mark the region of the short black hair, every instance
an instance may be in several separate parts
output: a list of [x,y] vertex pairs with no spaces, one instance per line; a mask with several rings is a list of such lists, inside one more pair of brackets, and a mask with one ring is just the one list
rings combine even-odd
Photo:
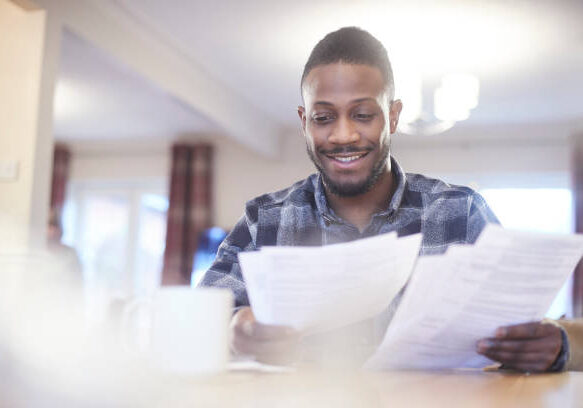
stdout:
[[301,80],[301,85],[303,85],[305,79],[311,70],[318,66],[341,62],[349,64],[357,64],[368,65],[379,69],[392,98],[394,93],[394,82],[392,69],[387,52],[382,43],[368,32],[357,27],[344,27],[328,34],[321,40],[317,44],[313,49],[305,65]]

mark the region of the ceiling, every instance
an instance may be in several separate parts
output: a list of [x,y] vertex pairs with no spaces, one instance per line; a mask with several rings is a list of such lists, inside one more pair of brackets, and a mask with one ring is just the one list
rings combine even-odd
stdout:
[[139,76],[101,50],[88,43],[69,31],[64,31],[61,46],[60,65],[55,97],[55,134],[59,140],[95,140],[147,138],[172,138],[178,135],[202,132],[212,132],[217,129],[211,122],[175,98],[159,89],[152,83]]
[[[189,0],[107,0],[105,4],[123,13],[188,58],[192,64],[243,98],[260,112],[283,127],[297,126],[296,108],[300,101],[298,84],[302,68],[313,45],[328,32],[346,25],[355,25],[367,29],[385,43],[394,67],[397,97],[402,97],[406,109],[407,99],[399,93],[399,86],[407,75],[417,71],[428,87],[434,86],[442,75],[459,72],[470,73],[480,78],[480,100],[465,125],[498,125],[506,123],[549,123],[581,120],[583,116],[583,16],[583,1],[371,1],[306,1],[227,0],[217,1]],[[216,131],[216,126],[194,110],[118,63],[107,55],[69,33],[64,36],[59,84],[62,90],[73,82],[80,91],[75,108],[67,114],[56,112],[56,133],[60,137],[166,136],[181,133]]]

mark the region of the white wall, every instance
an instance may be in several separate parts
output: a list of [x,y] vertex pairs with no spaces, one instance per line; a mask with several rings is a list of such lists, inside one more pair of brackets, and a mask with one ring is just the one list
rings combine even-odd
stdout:
[[559,124],[501,125],[497,126],[471,127],[458,126],[446,134],[422,139],[404,135],[397,135],[393,142],[393,154],[407,171],[443,178],[447,181],[458,184],[470,184],[475,188],[527,187],[532,188],[552,187],[565,188],[570,187],[571,151],[569,137],[574,131],[574,126],[568,122]]
[[[570,129],[567,125],[531,126],[509,126],[501,129],[483,128],[466,129],[461,128],[455,133],[437,136],[431,139],[418,139],[403,135],[396,135],[393,140],[393,153],[406,171],[442,177],[453,183],[470,184],[475,188],[498,187],[568,187],[570,167],[570,148],[568,140]],[[284,188],[313,172],[313,167],[305,152],[305,144],[298,130],[291,129],[284,135],[282,149],[279,159],[268,159],[221,136],[193,139],[211,141],[216,145],[214,199],[216,224],[226,228],[232,227],[243,212],[245,201],[260,194]],[[144,143],[137,146],[134,141],[133,145],[121,144],[90,148],[79,145],[74,147],[71,178],[74,183],[95,180],[132,181],[163,180],[167,182],[170,168],[169,144]],[[131,154],[124,153],[131,147],[137,151]]]
[[[293,132],[284,138],[279,159],[267,158],[224,137],[193,137],[192,141],[211,141],[215,144],[214,201],[215,205],[214,216],[216,224],[225,228],[231,228],[243,213],[244,205],[247,200],[266,192],[283,188],[311,173],[313,168],[305,153],[301,136]],[[171,164],[170,155],[170,145],[166,142],[147,141],[143,143],[78,143],[71,145],[73,152],[70,179],[74,184],[106,182],[121,183],[157,183],[161,181],[168,185]]]
[[[29,8],[24,9],[12,2],[0,0],[0,165],[13,169],[1,176],[0,184],[0,239],[4,244],[44,242],[50,192],[50,175],[52,151],[52,98],[58,58],[58,28],[43,11]],[[16,224],[19,232],[18,237],[8,230],[5,223]]]
[[282,137],[282,150],[278,159],[268,159],[233,143],[225,142],[217,144],[215,168],[216,179],[215,188],[215,218],[218,224],[224,227],[231,227],[243,213],[245,201],[265,193],[282,189],[314,172],[313,167],[306,154],[303,139],[298,130],[297,132],[290,132]]
[[[530,171],[536,168],[550,171],[567,168],[568,164],[567,156],[569,149],[569,137],[574,131],[574,125],[567,123],[551,123],[547,124],[524,124],[485,126],[465,126],[459,124],[447,133],[430,137],[417,137],[406,135],[398,135],[393,138],[393,150],[402,155],[411,156],[411,165],[427,171],[435,167],[439,170],[465,171],[472,169],[479,171],[500,171],[517,170]],[[416,161],[411,153],[417,150],[436,152],[426,157],[421,155]]]

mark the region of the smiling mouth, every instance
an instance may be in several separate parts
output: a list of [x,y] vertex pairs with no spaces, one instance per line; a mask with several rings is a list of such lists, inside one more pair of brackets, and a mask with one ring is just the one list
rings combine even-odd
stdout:
[[326,156],[333,160],[338,161],[342,163],[349,163],[355,161],[364,157],[368,154],[368,152],[364,152],[362,153],[340,156],[334,156],[330,155]]

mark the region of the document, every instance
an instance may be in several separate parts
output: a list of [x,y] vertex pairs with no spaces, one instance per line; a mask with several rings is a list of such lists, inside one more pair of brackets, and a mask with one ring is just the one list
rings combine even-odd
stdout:
[[364,366],[373,369],[441,369],[446,368],[483,367],[493,363],[489,359],[476,353],[476,344],[479,339],[493,336],[497,327],[542,319],[557,294],[583,255],[583,235],[544,234],[507,230],[491,225],[484,230],[474,246],[452,247],[444,255],[423,257],[417,261],[415,269],[399,307],[378,349]]
[[265,324],[290,326],[307,334],[331,330],[374,317],[386,309],[408,280],[413,269],[421,244],[421,234],[400,238],[394,232],[351,242],[318,247],[264,247],[260,251],[240,253],[239,258],[251,305],[257,321]]

